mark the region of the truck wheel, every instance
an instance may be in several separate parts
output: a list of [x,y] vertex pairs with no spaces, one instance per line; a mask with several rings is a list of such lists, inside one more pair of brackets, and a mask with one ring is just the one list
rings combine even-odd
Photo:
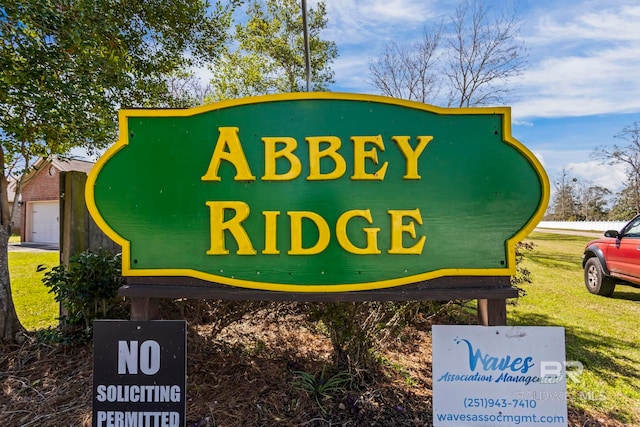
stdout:
[[586,287],[590,293],[608,297],[613,294],[615,287],[615,279],[605,275],[601,263],[597,257],[592,257],[587,260],[584,269],[584,278]]

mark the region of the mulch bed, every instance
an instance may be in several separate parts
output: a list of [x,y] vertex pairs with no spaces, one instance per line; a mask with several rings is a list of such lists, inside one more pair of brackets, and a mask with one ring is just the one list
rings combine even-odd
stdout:
[[[270,303],[256,304],[249,313],[239,304],[226,306],[224,313],[210,311],[207,306],[196,307],[186,306],[177,312],[165,313],[164,318],[188,318],[187,417],[189,427],[224,426],[432,426],[431,389],[431,345],[428,322],[407,327],[399,338],[383,351],[380,366],[376,371],[356,370],[350,372],[353,383],[330,399],[316,399],[296,386],[299,370],[318,376],[323,370],[332,368],[330,341],[294,308],[281,305],[275,309]],[[0,345],[0,426],[15,427],[37,426],[42,427],[91,426],[92,380],[92,348],[90,344],[77,346],[43,343],[32,336],[22,345]],[[587,413],[569,408],[570,427],[624,427],[621,423],[604,414]]]

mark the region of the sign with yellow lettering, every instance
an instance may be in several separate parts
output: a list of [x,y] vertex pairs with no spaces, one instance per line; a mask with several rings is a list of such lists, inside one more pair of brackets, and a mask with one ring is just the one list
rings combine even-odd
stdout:
[[443,109],[424,104],[377,96],[333,93],[300,93],[247,98],[182,110],[124,110],[120,112],[120,140],[106,152],[90,173],[86,193],[89,211],[103,231],[123,247],[123,276],[187,276],[232,286],[268,290],[300,292],[334,292],[377,289],[418,282],[444,276],[485,276],[510,275],[515,273],[515,244],[534,229],[544,212],[550,195],[547,176],[535,156],[510,135],[510,108]]

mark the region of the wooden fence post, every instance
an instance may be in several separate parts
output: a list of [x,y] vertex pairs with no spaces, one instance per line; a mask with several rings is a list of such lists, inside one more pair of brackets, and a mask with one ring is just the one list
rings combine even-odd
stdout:
[[89,250],[96,250],[102,248],[111,250],[117,253],[121,251],[120,247],[102,232],[90,216],[86,207],[85,196],[85,187],[88,176],[83,172],[72,171],[68,172],[61,172],[60,177],[60,260],[62,264],[68,265],[70,258],[77,254]]
[[[87,179],[86,173],[78,171],[60,172],[59,190],[60,246],[60,263],[68,266],[71,258],[75,255],[88,250],[96,250],[102,248],[111,250],[117,253],[121,251],[120,247],[103,233],[91,217],[86,207],[85,196],[85,187]],[[60,318],[67,314],[65,308],[60,304]]]

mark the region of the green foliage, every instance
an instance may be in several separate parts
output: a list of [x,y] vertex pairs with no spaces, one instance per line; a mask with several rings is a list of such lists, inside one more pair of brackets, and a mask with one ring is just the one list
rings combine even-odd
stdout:
[[36,330],[34,336],[37,342],[47,344],[57,344],[65,346],[81,346],[86,344],[91,341],[93,334],[92,328],[71,329],[58,327],[48,327],[48,328]]
[[[8,233],[11,227],[7,187],[9,175],[21,176],[32,167],[33,158],[65,153],[74,147],[83,147],[94,153],[115,141],[117,112],[119,108],[172,106],[173,102],[167,82],[172,75],[194,66],[210,62],[218,53],[226,37],[232,10],[217,3],[213,6],[206,0],[176,0],[168,2],[160,0],[131,1],[109,0],[23,0],[3,2],[0,8],[0,144],[0,237]],[[6,261],[7,245],[5,240],[0,249],[5,255],[0,270],[0,316],[3,320],[0,339],[12,340],[22,328],[13,309],[9,273]],[[15,198],[20,198],[21,179],[16,187]]]
[[627,221],[633,218],[637,214],[636,195],[637,191],[636,186],[629,185],[616,194],[616,199],[614,205],[609,213],[609,219],[615,221]]
[[219,4],[214,7],[202,0],[181,0],[165,2],[159,0],[124,2],[114,0],[94,1],[68,1],[26,0],[18,2],[5,2],[0,10],[0,106],[0,133],[4,155],[41,156],[52,153],[63,153],[73,146],[100,148],[113,141],[116,129],[115,122],[118,108],[171,105],[166,79],[177,72],[213,59],[225,38],[231,11]]
[[297,378],[294,382],[294,387],[314,398],[321,410],[325,412],[323,401],[333,399],[336,395],[346,393],[348,384],[353,382],[352,375],[348,372],[341,372],[326,378],[326,365],[318,377],[310,373],[302,371],[293,371]]
[[[303,26],[300,1],[294,0],[267,0],[266,4],[260,1],[254,1],[248,4],[246,12],[248,19],[245,24],[237,24],[235,32],[236,50],[229,49],[212,65],[213,77],[211,83],[213,87],[215,100],[231,99],[246,96],[276,93],[300,92],[305,90],[305,64]],[[314,9],[310,9],[308,15],[309,43],[312,75],[311,80],[314,91],[326,91],[329,84],[333,82],[333,72],[330,68],[330,63],[338,56],[335,42],[325,41],[320,38],[320,33],[326,26],[326,5],[320,1]]]
[[515,247],[516,263],[516,275],[511,276],[510,282],[514,287],[518,288],[520,296],[526,295],[526,292],[522,286],[523,284],[532,283],[532,278],[530,270],[526,266],[523,261],[527,253],[531,252],[534,248],[534,244],[528,240],[523,242],[518,242]]
[[570,176],[567,170],[563,169],[560,176],[554,183],[554,190],[547,214],[545,219],[559,221],[599,221],[606,220],[609,214],[608,206],[611,193],[609,189]]
[[589,185],[580,189],[579,196],[579,209],[577,215],[578,219],[586,221],[595,221],[606,220],[608,211],[608,207],[607,206],[611,195],[611,191],[601,186],[595,185]]
[[121,275],[121,255],[104,250],[100,250],[96,252],[84,252],[72,258],[68,266],[64,265],[57,266],[46,272],[42,281],[49,291],[55,295],[55,300],[61,303],[68,313],[61,319],[69,325],[83,325],[85,329],[89,329],[94,319],[101,316],[106,318],[118,309],[120,304],[117,298],[117,289],[125,283]]

